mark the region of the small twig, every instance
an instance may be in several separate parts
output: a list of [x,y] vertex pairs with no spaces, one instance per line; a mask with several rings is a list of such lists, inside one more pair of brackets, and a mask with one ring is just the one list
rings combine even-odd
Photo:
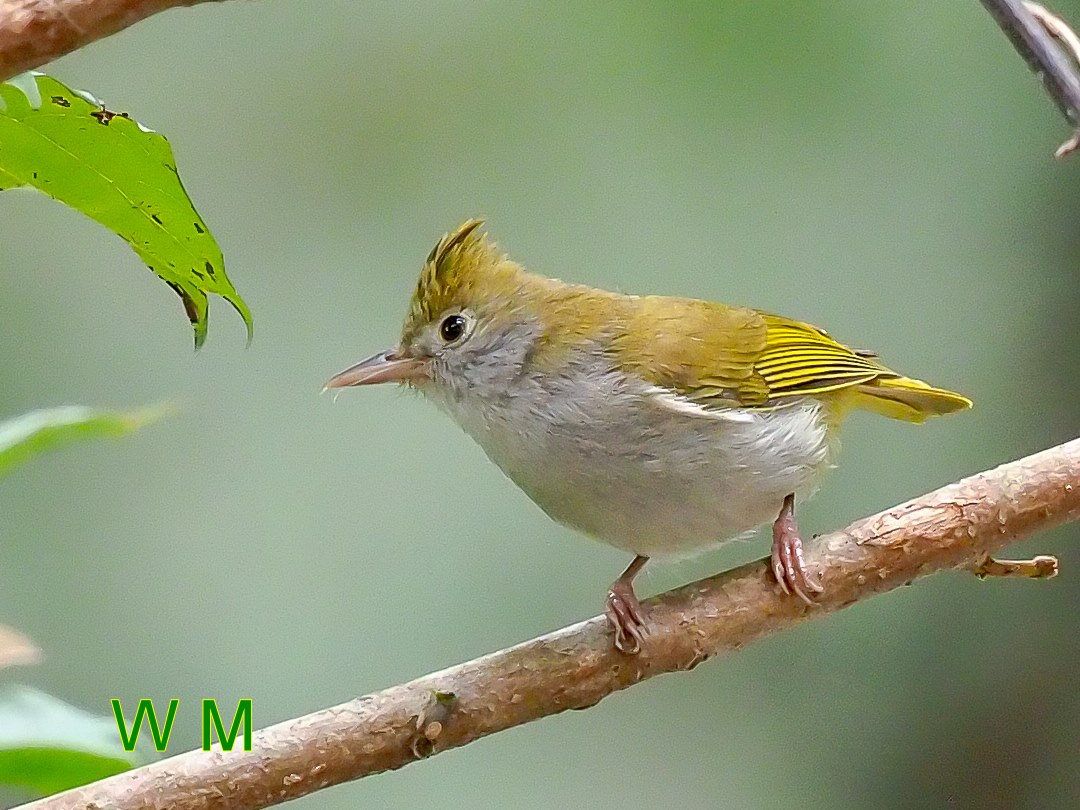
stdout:
[[[1042,5],[1026,1],[1025,5],[1039,21],[1047,31],[1063,45],[1070,53],[1075,63],[1080,65],[1080,37],[1060,18],[1050,13]],[[1061,159],[1080,147],[1080,129],[1075,129],[1073,135],[1062,144],[1055,152],[1055,157]]]
[[1080,75],[1077,71],[1077,65],[1065,55],[1054,41],[1059,40],[1071,53],[1075,61],[1080,63],[1080,41],[1066,23],[1039,4],[1022,0],[980,0],[1034,72],[1040,77],[1047,92],[1066,118],[1074,126],[1074,135],[1055,152],[1056,157],[1063,157],[1080,147]]
[[994,577],[1021,577],[1037,579],[1047,579],[1055,577],[1059,572],[1058,561],[1056,557],[1048,555],[1039,555],[1027,560],[1007,560],[988,557],[974,569],[974,573],[981,578]]
[[588,708],[609,695],[658,674],[686,670],[719,653],[734,651],[761,637],[835,611],[935,571],[979,568],[996,550],[1035,531],[1080,518],[1080,439],[965,479],[821,537],[807,547],[807,564],[820,573],[825,590],[813,608],[782,594],[764,559],[645,601],[650,630],[638,655],[628,656],[615,651],[607,620],[597,617],[501,651],[257,732],[250,752],[192,751],[27,806],[36,810],[255,810],[302,796],[332,785],[405,765],[500,731],[566,710]]

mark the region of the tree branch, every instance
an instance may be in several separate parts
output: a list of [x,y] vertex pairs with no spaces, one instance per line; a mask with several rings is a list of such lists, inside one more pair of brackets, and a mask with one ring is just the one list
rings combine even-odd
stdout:
[[45,63],[97,40],[115,33],[149,16],[177,6],[189,6],[212,0],[0,0],[0,81]]
[[1074,135],[1055,152],[1056,157],[1063,157],[1080,148],[1080,83],[1076,67],[1055,43],[1055,39],[1062,43],[1075,60],[1080,60],[1080,45],[1075,34],[1063,20],[1049,12],[1042,6],[1028,0],[981,0],[982,4],[992,16],[1033,71],[1040,77],[1047,92],[1065,117],[1074,126]]
[[[827,614],[935,571],[962,568],[984,576],[1052,576],[1057,566],[1047,558],[1024,561],[993,561],[990,555],[1016,538],[1080,517],[1080,439],[966,479],[820,538],[808,551],[807,563],[821,571],[825,592],[813,609],[779,593],[765,559],[686,586],[645,602],[651,633],[640,655],[629,657],[614,651],[605,619],[597,617],[499,652],[258,732],[252,752],[190,752],[25,806],[37,810],[108,807],[117,810],[255,810],[305,795],[322,788],[405,765],[420,758],[560,711],[590,707],[608,695],[657,674],[690,669],[720,652],[733,651],[760,637]],[[193,5],[211,0],[0,0],[0,80],[40,65],[169,8]],[[1080,123],[1080,78],[1052,38],[1078,51],[1066,25],[1040,7],[1017,0],[982,0],[1019,52],[1042,77],[1051,97],[1074,126]]]
[[814,608],[781,594],[764,559],[645,601],[650,632],[639,656],[626,656],[614,650],[606,620],[597,617],[472,661],[257,732],[251,752],[192,751],[26,806],[26,810],[67,810],[105,807],[115,810],[252,810],[283,802],[341,782],[400,767],[420,758],[560,711],[590,707],[613,692],[662,673],[689,669],[720,652],[733,651],[760,637],[827,614],[935,571],[964,568],[981,576],[1053,573],[1043,557],[1025,564],[1011,561],[989,564],[990,555],[1007,544],[1042,529],[1080,518],[1080,439],[959,481],[820,538],[807,549],[808,565],[821,572],[825,591]]

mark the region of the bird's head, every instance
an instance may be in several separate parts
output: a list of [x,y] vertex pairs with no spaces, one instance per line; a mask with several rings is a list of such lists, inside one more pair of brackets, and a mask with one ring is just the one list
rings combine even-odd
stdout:
[[544,306],[534,278],[504,256],[480,229],[482,222],[473,218],[439,240],[426,259],[397,345],[370,357],[336,375],[326,384],[329,389],[389,382],[403,382],[427,392],[462,400],[469,392],[482,395],[504,391],[523,372],[530,353],[544,335],[537,308]]

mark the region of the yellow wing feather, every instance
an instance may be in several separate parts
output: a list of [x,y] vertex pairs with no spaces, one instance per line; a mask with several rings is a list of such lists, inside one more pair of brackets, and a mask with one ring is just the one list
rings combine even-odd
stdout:
[[768,388],[770,404],[791,396],[821,395],[844,391],[847,406],[865,408],[892,418],[918,422],[929,416],[949,413],[970,407],[971,401],[960,395],[893,372],[868,353],[855,351],[839,343],[818,327],[762,312],[767,327],[766,344],[754,367]]
[[[638,299],[636,327],[626,331],[641,345],[620,347],[631,350],[623,356],[649,358],[646,363],[624,363],[624,367],[707,408],[716,407],[768,408],[780,406],[794,398],[810,396],[825,398],[841,412],[851,407],[861,407],[895,419],[918,422],[929,416],[948,413],[970,407],[970,401],[961,395],[900,375],[883,365],[870,353],[850,349],[812,325],[753,310],[682,299]],[[639,328],[643,323],[660,328]]]
[[762,313],[767,328],[765,348],[755,363],[755,371],[764,379],[771,400],[784,397],[820,394],[869,382],[887,370],[872,358],[855,352],[831,338],[826,332],[810,325],[769,314]]

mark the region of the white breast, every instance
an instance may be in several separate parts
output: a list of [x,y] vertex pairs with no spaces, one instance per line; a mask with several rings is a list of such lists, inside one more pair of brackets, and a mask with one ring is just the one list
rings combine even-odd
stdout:
[[726,541],[775,518],[787,493],[807,494],[830,459],[829,431],[819,402],[805,399],[772,410],[706,410],[621,373],[577,371],[572,378],[532,380],[508,396],[450,399],[426,391],[481,445],[491,459],[552,518],[614,546],[648,556],[687,553]]

